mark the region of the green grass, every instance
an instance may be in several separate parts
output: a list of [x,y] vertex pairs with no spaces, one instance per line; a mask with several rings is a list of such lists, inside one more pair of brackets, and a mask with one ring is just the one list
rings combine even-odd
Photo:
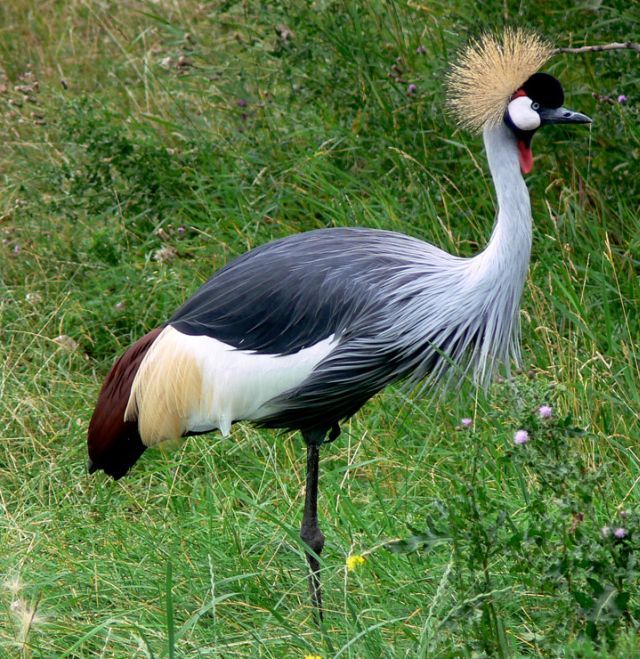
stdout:
[[[547,129],[535,140],[536,166],[528,178],[535,219],[534,253],[522,314],[526,373],[484,395],[470,390],[435,401],[410,395],[401,387],[385,391],[345,426],[340,440],[322,450],[320,513],[327,541],[322,566],[327,614],[324,630],[315,626],[307,595],[305,556],[298,537],[304,491],[304,450],[300,437],[237,426],[231,438],[199,437],[173,453],[147,452],[128,477],[116,483],[86,473],[85,432],[101,382],[115,356],[144,332],[158,325],[214,270],[254,245],[298,231],[327,226],[362,225],[402,231],[468,256],[487,242],[495,206],[479,139],[459,132],[445,113],[442,78],[458,47],[481,29],[516,24],[535,28],[561,46],[632,39],[640,17],[633,3],[395,2],[90,2],[42,3],[14,0],[1,6],[0,155],[0,568],[0,656],[267,656],[631,656],[636,654],[640,596],[636,569],[640,421],[638,159],[640,148],[637,54],[628,52],[555,57],[547,68],[564,82],[568,106],[594,117],[593,129]],[[631,533],[622,543],[601,537],[601,526],[624,524]],[[529,428],[534,438],[520,453],[512,445],[518,428]],[[546,426],[536,418],[535,409],[552,402],[555,416]],[[365,564],[348,573],[348,555],[365,555]],[[458,430],[461,417],[474,417],[473,431]],[[407,83],[416,83],[418,94],[407,96]],[[396,64],[405,83],[389,76]],[[284,40],[280,23],[294,33]]]

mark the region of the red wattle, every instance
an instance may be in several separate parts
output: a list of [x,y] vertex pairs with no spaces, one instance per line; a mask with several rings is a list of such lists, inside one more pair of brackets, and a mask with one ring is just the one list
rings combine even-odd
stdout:
[[519,160],[521,169],[524,174],[528,174],[532,170],[533,164],[533,157],[531,148],[521,140],[518,140],[517,143],[519,154]]

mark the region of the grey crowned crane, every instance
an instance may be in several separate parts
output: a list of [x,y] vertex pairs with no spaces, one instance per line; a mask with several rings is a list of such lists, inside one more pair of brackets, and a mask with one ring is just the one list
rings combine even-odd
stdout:
[[533,162],[530,144],[537,129],[546,124],[591,122],[587,116],[565,109],[562,85],[551,75],[537,72],[552,54],[549,45],[533,34],[508,30],[499,39],[488,35],[468,47],[449,75],[450,106],[462,126],[482,133],[499,209],[487,248],[471,258],[462,258],[404,234],[361,228],[331,228],[290,236],[253,249],[219,270],[169,320],[134,343],[113,366],[104,383],[88,430],[89,469],[120,479],[148,447],[182,437],[219,430],[225,436],[236,421],[248,421],[259,426],[301,431],[308,454],[304,512],[300,535],[307,549],[310,597],[321,619],[322,605],[318,558],[325,542],[317,518],[319,447],[339,436],[341,424],[388,384],[401,379],[434,384],[456,380],[471,371],[479,382],[487,383],[497,367],[519,359],[519,305],[528,267],[532,237],[531,203],[522,174],[530,172]]

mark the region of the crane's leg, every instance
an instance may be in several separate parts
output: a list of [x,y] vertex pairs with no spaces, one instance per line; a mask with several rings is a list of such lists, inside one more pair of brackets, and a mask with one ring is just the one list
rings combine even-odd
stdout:
[[320,446],[313,441],[307,441],[307,464],[305,502],[303,519],[300,534],[301,539],[316,555],[312,555],[308,550],[306,554],[309,565],[309,591],[318,621],[322,623],[323,615],[319,560],[315,557],[321,555],[325,538],[318,525],[317,510],[319,466],[319,456]]

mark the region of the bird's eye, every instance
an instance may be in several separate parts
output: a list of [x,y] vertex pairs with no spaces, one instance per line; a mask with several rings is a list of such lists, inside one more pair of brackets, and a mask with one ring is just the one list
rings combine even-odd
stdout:
[[534,102],[531,104],[531,108],[536,111],[539,110],[540,106],[541,105],[537,102]]

